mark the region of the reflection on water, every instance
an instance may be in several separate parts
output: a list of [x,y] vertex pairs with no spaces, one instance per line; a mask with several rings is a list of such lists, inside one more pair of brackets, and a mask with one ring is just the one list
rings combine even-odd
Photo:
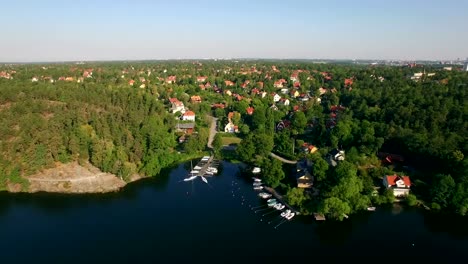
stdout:
[[274,230],[268,219],[282,219],[274,212],[266,217],[255,213],[250,208],[266,204],[252,188],[252,179],[242,176],[237,164],[222,162],[218,176],[210,177],[208,185],[199,180],[189,183],[182,182],[191,166],[190,161],[166,170],[159,175],[130,184],[118,193],[89,195],[33,194],[0,194],[0,250],[3,260],[19,262],[45,262],[51,259],[47,245],[52,245],[58,261],[79,263],[88,262],[135,262],[151,260],[178,262],[214,260],[213,255],[232,260],[236,257],[242,261],[257,256],[270,256],[276,261],[278,256],[309,258],[312,251],[315,260],[321,257],[331,260],[380,253],[383,245],[398,245],[399,250],[392,252],[392,258],[404,257],[408,255],[455,257],[463,255],[468,247],[468,229],[465,218],[432,213],[404,207],[378,208],[376,212],[363,212],[352,216],[343,222],[315,222],[311,216],[300,216]]

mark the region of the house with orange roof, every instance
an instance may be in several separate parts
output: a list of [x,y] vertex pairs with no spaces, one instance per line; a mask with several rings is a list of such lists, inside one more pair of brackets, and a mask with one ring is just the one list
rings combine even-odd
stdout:
[[176,76],[170,76],[166,78],[166,83],[171,84],[176,82]]
[[253,107],[249,107],[246,109],[246,113],[249,115],[252,115],[254,112],[254,108]]
[[391,188],[395,197],[400,197],[409,195],[411,184],[410,178],[407,176],[390,175],[386,175],[383,179],[383,184],[385,188],[389,189]]
[[205,82],[208,77],[206,76],[198,76],[197,78],[197,82]]
[[195,114],[194,112],[189,110],[190,111],[186,111],[182,116],[182,120],[187,121],[195,121]]
[[190,99],[192,103],[201,103],[202,101],[201,97],[198,95],[194,95],[190,97],[192,98]]
[[232,81],[226,80],[224,82],[226,87],[227,85],[229,87],[230,86],[234,86],[234,83]]
[[130,86],[133,86],[135,82],[134,80],[131,80],[128,82]]

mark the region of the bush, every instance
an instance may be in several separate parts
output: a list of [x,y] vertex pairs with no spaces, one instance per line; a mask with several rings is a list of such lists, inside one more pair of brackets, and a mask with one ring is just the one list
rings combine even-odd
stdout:
[[414,206],[418,204],[418,202],[416,196],[412,194],[409,194],[408,196],[407,194],[406,201],[409,206]]

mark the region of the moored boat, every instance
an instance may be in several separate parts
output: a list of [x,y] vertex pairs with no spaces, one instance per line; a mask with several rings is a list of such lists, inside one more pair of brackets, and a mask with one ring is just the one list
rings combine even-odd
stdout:
[[257,190],[262,190],[263,188],[263,186],[256,186],[252,189]]
[[367,210],[370,211],[375,211],[376,209],[376,207],[368,207]]
[[291,211],[292,210],[288,209],[284,211],[280,214],[282,216],[280,217],[285,217],[289,215],[291,212]]
[[291,212],[293,213],[288,214],[285,218],[288,220],[291,220],[295,215],[295,213]]
[[187,181],[185,182],[190,181],[191,181],[195,179],[196,178],[198,177],[196,176],[192,176],[187,178],[186,178],[182,181]]

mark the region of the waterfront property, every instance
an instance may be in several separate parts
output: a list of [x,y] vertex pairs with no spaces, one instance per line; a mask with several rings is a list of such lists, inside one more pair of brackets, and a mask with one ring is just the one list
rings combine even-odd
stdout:
[[399,197],[405,196],[409,194],[410,190],[411,184],[410,178],[408,176],[388,175],[384,177],[383,181],[383,185],[387,188],[392,188],[394,196]]

